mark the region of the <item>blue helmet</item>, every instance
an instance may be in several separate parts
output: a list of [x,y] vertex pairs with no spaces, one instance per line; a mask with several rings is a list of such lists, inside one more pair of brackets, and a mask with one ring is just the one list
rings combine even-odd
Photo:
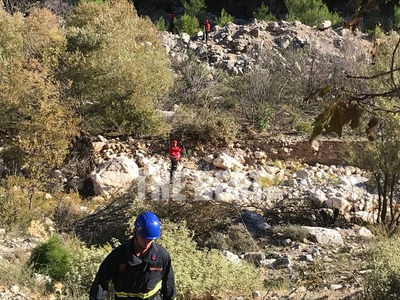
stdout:
[[160,221],[156,215],[151,212],[147,211],[145,211],[138,216],[135,221],[134,224],[136,230],[139,235],[144,238],[150,240],[158,239],[160,237],[161,227]]

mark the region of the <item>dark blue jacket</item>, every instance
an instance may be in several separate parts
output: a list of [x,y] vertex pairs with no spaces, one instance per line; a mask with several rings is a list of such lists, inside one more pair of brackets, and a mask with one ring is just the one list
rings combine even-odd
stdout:
[[159,299],[161,294],[163,300],[173,300],[176,295],[176,291],[174,275],[170,256],[167,250],[158,244],[153,243],[151,247],[144,257],[140,258],[134,255],[133,247],[134,237],[127,242],[114,249],[105,259],[100,266],[97,274],[90,290],[90,300],[104,300],[104,293],[108,288],[108,283],[112,280],[114,287],[115,295],[115,299],[133,300],[152,299]]

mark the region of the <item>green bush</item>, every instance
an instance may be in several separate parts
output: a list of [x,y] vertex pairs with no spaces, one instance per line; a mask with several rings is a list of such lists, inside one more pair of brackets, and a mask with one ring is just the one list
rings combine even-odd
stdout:
[[[8,150],[1,153],[2,157],[9,163],[23,169],[28,176],[37,180],[47,176],[50,169],[62,163],[67,153],[70,142],[77,133],[77,124],[79,118],[73,112],[70,99],[65,99],[60,91],[60,83],[54,75],[59,66],[60,58],[65,51],[66,39],[58,17],[46,9],[32,9],[27,17],[23,18],[18,14],[11,16],[0,10],[0,92],[0,129],[5,137],[2,144]],[[14,29],[10,33],[10,28]]]
[[166,31],[167,29],[167,25],[164,18],[161,15],[158,20],[155,23],[156,28],[161,31]]
[[400,29],[400,6],[396,5],[395,5],[394,9],[393,24],[393,28],[396,30]]
[[230,113],[219,110],[211,110],[208,108],[202,108],[195,111],[189,109],[181,108],[176,115],[176,121],[175,132],[177,136],[183,136],[192,142],[204,143],[217,145],[220,144],[225,144],[235,138],[239,129],[233,117]]
[[268,129],[275,114],[276,107],[274,91],[274,86],[278,84],[279,80],[275,77],[275,73],[270,70],[264,69],[266,70],[258,70],[250,72],[240,77],[235,79],[232,83],[235,87],[232,97],[233,99],[237,99],[238,113],[241,119],[245,119],[251,126],[260,131]]
[[290,224],[288,225],[280,225],[275,227],[274,230],[275,233],[279,233],[283,235],[284,237],[289,238],[295,241],[298,241],[303,242],[308,236],[309,235],[307,230],[298,225],[294,225]]
[[63,280],[71,269],[73,259],[72,254],[68,248],[62,243],[58,235],[53,235],[49,240],[45,242],[40,244],[32,250],[31,256],[29,260],[28,265],[32,265],[33,269],[41,273],[48,275],[53,279],[57,281]]
[[175,224],[164,222],[162,236],[159,242],[168,249],[171,254],[178,290],[178,297],[181,299],[206,299],[212,296],[216,298],[233,294],[236,296],[250,296],[253,291],[262,287],[262,279],[260,270],[249,264],[244,262],[238,264],[228,261],[221,253],[216,250],[198,250],[196,244],[191,238],[191,234],[184,223],[179,224]]
[[203,18],[205,13],[204,12],[206,8],[205,1],[203,0],[191,0],[189,1],[181,1],[183,2],[183,6],[185,10],[185,13],[189,15],[189,16],[196,17],[200,19],[202,19]]
[[337,24],[343,21],[340,16],[336,13],[331,13],[328,8],[326,4],[321,0],[285,0],[285,4],[288,10],[288,14],[287,21],[293,21],[298,20],[307,25],[312,26],[318,25],[320,23],[325,20],[330,20],[333,25]]
[[40,281],[32,268],[24,266],[24,263],[20,259],[16,259],[12,261],[5,260],[5,262],[2,262],[2,271],[0,274],[0,282],[1,286],[7,286],[9,287],[14,286],[18,286],[29,289],[32,294],[35,293],[39,299],[46,299],[44,294],[46,290],[46,284],[44,281]]
[[216,23],[219,25],[217,26],[223,27],[229,23],[233,22],[234,21],[234,17],[230,15],[230,14],[225,11],[225,9],[222,9],[221,11],[220,18],[217,18]]
[[262,131],[269,129],[270,127],[271,122],[275,114],[275,110],[273,106],[271,104],[267,103],[261,103],[258,109],[258,113],[255,115],[254,120],[254,124],[257,130]]
[[175,28],[177,28],[178,32],[184,32],[192,36],[192,35],[196,34],[200,31],[201,31],[199,22],[196,16],[191,16],[185,13],[185,14],[178,18],[176,18],[174,24],[175,24]]
[[[184,78],[176,78],[172,97],[177,103],[186,104],[201,107],[212,105],[216,102],[220,103],[220,99],[216,100],[221,94],[222,89],[220,84],[221,78],[214,73],[203,64],[199,63],[193,53],[188,52],[188,59],[180,62],[176,62],[174,66],[178,72],[184,74]],[[209,78],[215,79],[213,81]],[[221,72],[216,73],[220,74]]]
[[373,247],[370,267],[372,271],[366,278],[366,289],[373,299],[383,299],[392,300],[399,299],[400,283],[400,240],[396,236],[391,238],[386,238],[378,241]]
[[66,20],[67,42],[68,54],[62,59],[66,64],[59,76],[64,80],[67,87],[66,94],[74,99],[79,99],[76,107],[83,119],[83,131],[95,134],[107,132],[114,134],[161,134],[168,130],[168,126],[155,109],[155,101],[164,96],[172,85],[172,73],[170,69],[170,62],[158,36],[156,28],[149,18],[139,18],[131,2],[124,0],[117,1],[107,1],[103,6],[91,3],[80,2]]
[[3,180],[0,185],[0,226],[10,229],[11,228],[18,228],[23,230],[29,227],[32,220],[41,220],[46,217],[52,217],[55,206],[55,201],[52,199],[46,199],[44,193],[34,191],[33,188],[37,183],[31,180],[20,177],[9,176],[8,178]]
[[269,11],[267,6],[263,3],[262,3],[253,14],[253,17],[257,19],[257,20],[270,21],[275,21],[277,20],[275,16],[271,13]]
[[303,121],[299,121],[295,123],[295,127],[294,125],[296,131],[302,134],[310,135],[312,132],[312,127],[311,122]]
[[108,243],[104,246],[99,248],[93,247],[88,248],[84,246],[80,247],[72,258],[71,268],[65,278],[66,288],[75,294],[80,292],[82,294],[89,290],[91,285],[100,265],[107,255],[111,252],[112,248]]

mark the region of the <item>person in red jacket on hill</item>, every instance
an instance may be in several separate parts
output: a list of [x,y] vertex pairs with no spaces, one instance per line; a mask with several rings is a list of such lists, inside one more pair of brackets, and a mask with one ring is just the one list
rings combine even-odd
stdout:
[[178,163],[182,156],[183,148],[179,147],[178,144],[177,140],[172,140],[171,145],[171,146],[169,149],[169,156],[171,161],[171,165],[170,176],[172,178],[177,168]]
[[204,37],[207,44],[208,40],[208,35],[211,29],[211,24],[210,24],[208,19],[206,17],[204,24]]

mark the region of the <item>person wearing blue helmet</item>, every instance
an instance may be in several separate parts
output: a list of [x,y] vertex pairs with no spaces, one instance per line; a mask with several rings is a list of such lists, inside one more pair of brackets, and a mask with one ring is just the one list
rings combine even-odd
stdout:
[[161,231],[161,224],[159,219],[153,212],[145,211],[138,216],[134,223],[134,233],[132,238],[112,251],[101,264],[90,289],[89,296],[89,300],[102,300],[106,299],[109,282],[112,282],[114,286],[115,299],[134,300],[150,299],[153,300],[171,300],[175,299],[176,291],[174,275],[169,252],[163,247],[153,242],[160,237]]

